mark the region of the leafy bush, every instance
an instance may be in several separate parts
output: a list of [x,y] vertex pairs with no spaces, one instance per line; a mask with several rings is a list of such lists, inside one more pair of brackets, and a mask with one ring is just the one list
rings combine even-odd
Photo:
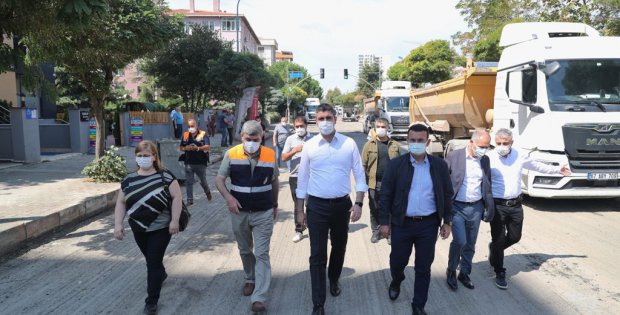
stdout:
[[280,113],[276,112],[268,112],[266,116],[267,116],[267,119],[270,124],[273,123],[277,123],[280,121],[281,115]]
[[127,173],[127,169],[125,165],[126,161],[125,158],[117,153],[118,148],[113,146],[108,150],[107,150],[103,156],[91,162],[82,170],[82,174],[98,182],[121,182]]

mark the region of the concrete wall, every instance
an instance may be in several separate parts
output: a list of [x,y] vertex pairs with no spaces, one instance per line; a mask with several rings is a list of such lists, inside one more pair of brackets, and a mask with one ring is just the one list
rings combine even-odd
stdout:
[[2,124],[4,125],[0,125],[0,159],[4,159],[9,160],[13,159],[12,138],[12,134],[11,125],[7,124]]
[[41,150],[43,152],[71,152],[71,148],[70,125],[66,124],[39,124],[39,131]]

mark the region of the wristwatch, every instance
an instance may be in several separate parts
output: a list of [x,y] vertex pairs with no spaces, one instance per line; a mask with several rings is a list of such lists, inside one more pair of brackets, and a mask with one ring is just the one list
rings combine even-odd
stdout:
[[355,202],[355,205],[358,205],[360,208],[363,207],[363,202]]

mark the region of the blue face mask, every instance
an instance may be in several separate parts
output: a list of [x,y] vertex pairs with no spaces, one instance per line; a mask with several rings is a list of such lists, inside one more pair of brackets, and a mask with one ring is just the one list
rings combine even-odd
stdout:
[[426,143],[409,143],[408,146],[409,151],[414,155],[421,156],[419,155],[423,155],[426,151]]

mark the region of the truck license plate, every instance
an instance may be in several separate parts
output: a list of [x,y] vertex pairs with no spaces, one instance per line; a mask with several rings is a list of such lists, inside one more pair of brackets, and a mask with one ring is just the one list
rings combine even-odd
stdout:
[[589,180],[616,180],[620,177],[618,177],[618,173],[589,173],[588,172],[587,177]]

